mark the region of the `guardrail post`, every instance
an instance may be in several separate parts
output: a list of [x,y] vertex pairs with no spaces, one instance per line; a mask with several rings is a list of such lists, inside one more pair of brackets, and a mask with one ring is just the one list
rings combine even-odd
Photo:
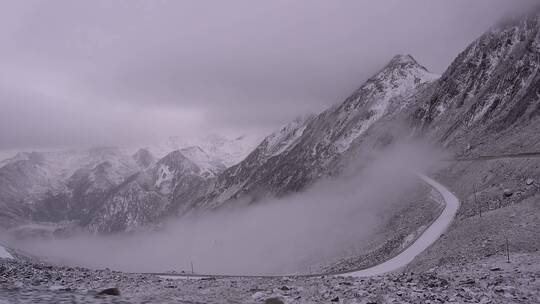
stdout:
[[508,237],[506,235],[505,239],[506,237],[506,251],[507,259],[507,263],[510,263],[509,245]]

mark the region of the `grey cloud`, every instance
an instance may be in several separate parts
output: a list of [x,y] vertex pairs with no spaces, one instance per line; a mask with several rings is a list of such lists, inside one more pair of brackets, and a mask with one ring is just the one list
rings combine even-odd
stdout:
[[157,137],[189,133],[232,132],[273,129],[301,114],[317,112],[343,99],[396,53],[410,53],[432,71],[440,73],[464,47],[505,14],[520,12],[534,5],[536,1],[506,1],[502,0],[454,1],[279,1],[257,2],[241,0],[222,2],[190,1],[36,1],[4,1],[0,7],[0,60],[4,73],[0,77],[1,132],[0,149],[46,146],[63,146],[120,143],[153,140]]

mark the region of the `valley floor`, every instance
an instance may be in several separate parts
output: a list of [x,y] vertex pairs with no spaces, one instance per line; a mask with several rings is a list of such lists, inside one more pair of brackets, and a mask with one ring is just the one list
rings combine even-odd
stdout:
[[[506,263],[506,257],[500,254],[472,263],[455,266],[440,266],[421,273],[404,273],[368,278],[334,277],[220,278],[178,279],[162,278],[152,275],[129,274],[107,270],[93,270],[45,265],[9,259],[0,259],[0,303],[263,303],[272,298],[278,298],[285,303],[471,303],[540,303],[540,253],[518,254],[514,253],[510,263]],[[98,292],[111,287],[119,288],[120,296],[97,296]]]

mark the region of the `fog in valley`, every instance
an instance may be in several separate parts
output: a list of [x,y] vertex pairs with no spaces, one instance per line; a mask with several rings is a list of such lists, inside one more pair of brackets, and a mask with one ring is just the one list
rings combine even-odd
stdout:
[[349,246],[365,243],[381,223],[381,215],[396,208],[405,193],[412,191],[421,181],[413,175],[434,168],[444,155],[422,143],[398,144],[378,154],[376,158],[350,165],[348,170],[341,177],[320,181],[305,191],[278,199],[266,199],[247,208],[232,208],[211,213],[203,217],[177,219],[169,222],[158,232],[143,232],[105,236],[79,235],[67,238],[57,239],[16,241],[13,246],[52,261],[65,264],[137,272],[160,272],[173,270],[191,272],[191,262],[196,273],[233,274],[281,274],[302,271],[307,272],[307,263],[330,257]]

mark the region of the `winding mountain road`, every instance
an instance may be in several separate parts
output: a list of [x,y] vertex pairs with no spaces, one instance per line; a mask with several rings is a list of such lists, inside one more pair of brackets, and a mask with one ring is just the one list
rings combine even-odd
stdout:
[[460,203],[458,198],[445,187],[434,180],[424,175],[419,174],[419,177],[440,193],[444,201],[445,205],[444,209],[437,219],[410,245],[403,251],[396,256],[380,264],[361,270],[342,273],[338,276],[345,276],[362,277],[379,275],[399,270],[403,268],[411,262],[415,257],[421,253],[437,240],[446,230],[452,222],[459,208]]
[[[314,274],[308,275],[291,275],[294,276],[301,276],[312,277],[326,275],[342,276],[363,277],[381,275],[391,272],[397,271],[408,265],[417,256],[421,253],[437,240],[446,230],[452,222],[459,208],[460,203],[459,199],[441,184],[426,175],[420,174],[415,174],[441,194],[444,201],[444,209],[440,214],[420,236],[401,252],[394,257],[380,264],[367,268],[337,273]],[[178,274],[157,274],[164,278],[179,279],[185,278],[222,277],[230,277],[227,275],[200,275]],[[248,275],[248,277],[277,277],[277,275],[264,276]],[[232,277],[245,277],[241,275],[235,275]]]

